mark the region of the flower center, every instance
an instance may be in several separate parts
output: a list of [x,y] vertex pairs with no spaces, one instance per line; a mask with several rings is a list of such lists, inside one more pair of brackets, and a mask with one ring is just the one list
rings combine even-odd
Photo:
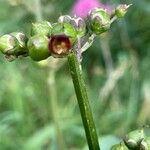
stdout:
[[51,36],[50,39],[49,45],[49,49],[51,52],[53,54],[58,57],[64,56],[68,54],[71,48],[71,43],[69,37],[65,35],[53,35],[55,36]]

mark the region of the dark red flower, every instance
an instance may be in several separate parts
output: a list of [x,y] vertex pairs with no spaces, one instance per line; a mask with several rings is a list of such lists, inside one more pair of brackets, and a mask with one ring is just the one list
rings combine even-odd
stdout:
[[50,37],[49,45],[48,46],[50,51],[52,55],[52,56],[57,57],[63,57],[67,55],[70,51],[72,46],[71,42],[68,36],[64,35],[54,35]]

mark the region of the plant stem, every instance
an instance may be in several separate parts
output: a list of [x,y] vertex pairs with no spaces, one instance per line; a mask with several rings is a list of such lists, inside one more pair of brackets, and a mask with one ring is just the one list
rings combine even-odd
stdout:
[[81,115],[83,124],[84,126],[85,131],[88,144],[90,150],[100,150],[99,144],[98,141],[98,137],[96,131],[95,125],[94,123],[92,114],[88,99],[87,92],[85,86],[85,84],[83,78],[81,69],[80,64],[77,59],[77,57],[73,51],[72,53],[68,55],[68,60],[70,71],[72,78],[75,90],[78,103],[80,110]]

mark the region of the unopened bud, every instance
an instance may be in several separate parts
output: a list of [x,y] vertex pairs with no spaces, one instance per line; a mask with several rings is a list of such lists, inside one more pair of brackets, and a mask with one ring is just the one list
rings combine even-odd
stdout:
[[84,20],[80,17],[76,17],[75,15],[75,17],[71,17],[67,15],[63,16],[60,16],[58,20],[58,22],[63,23],[67,23],[72,25],[75,29],[77,33],[77,35],[81,37],[85,35],[86,31],[86,24]]
[[42,22],[32,23],[31,34],[31,36],[38,35],[49,35],[51,31],[52,26],[51,26],[50,22],[44,21],[40,21]]
[[119,18],[124,17],[124,16],[126,13],[128,9],[132,4],[128,5],[124,4],[120,5],[115,9],[115,15]]
[[7,35],[4,35],[0,37],[0,50],[3,54],[8,55],[13,55],[16,49],[18,49],[19,45],[17,38],[9,34],[5,34]]
[[110,27],[111,22],[110,20],[110,16],[106,9],[98,8],[96,8],[92,10],[89,14],[89,21],[90,27],[92,31],[93,32],[98,35],[104,32],[108,31],[108,30]]
[[41,35],[36,35],[32,37],[31,37],[28,42],[27,44],[29,52],[29,56],[34,60],[36,61],[40,61],[45,59],[49,57],[50,55],[50,51],[48,49],[48,44],[49,40],[47,36]]

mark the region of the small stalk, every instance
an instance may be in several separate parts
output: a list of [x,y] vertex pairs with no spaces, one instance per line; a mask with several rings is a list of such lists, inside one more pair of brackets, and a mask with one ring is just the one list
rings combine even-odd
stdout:
[[100,150],[99,144],[98,141],[98,137],[97,135],[95,126],[91,110],[89,103],[89,102],[86,89],[85,86],[79,61],[78,61],[77,57],[73,51],[72,53],[68,55],[68,62],[74,86],[78,103],[80,110],[81,115],[83,124],[84,126],[85,131],[88,144],[90,150]]

